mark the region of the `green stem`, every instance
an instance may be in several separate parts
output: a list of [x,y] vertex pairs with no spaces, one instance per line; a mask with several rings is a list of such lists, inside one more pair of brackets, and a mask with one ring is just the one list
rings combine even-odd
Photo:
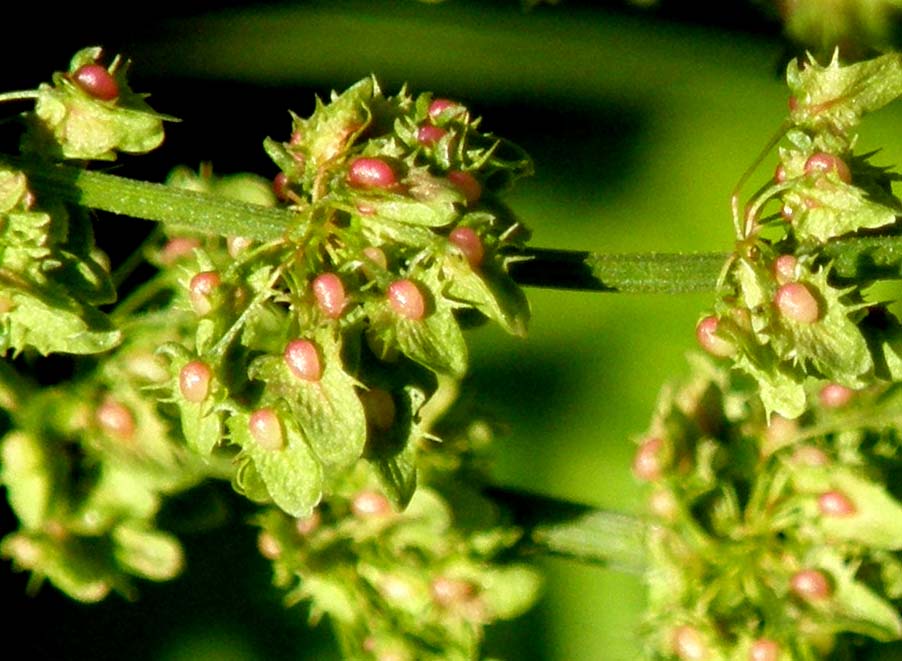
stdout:
[[602,510],[553,498],[496,487],[487,489],[487,495],[509,512],[515,524],[524,530],[523,551],[528,554],[539,553],[553,554],[582,562],[604,566],[617,571],[642,574],[646,566],[646,524],[636,517]]
[[[265,207],[218,196],[66,166],[0,155],[0,163],[25,171],[37,195],[47,194],[71,203],[109,212],[163,223],[176,229],[227,236],[242,236],[263,241],[281,238],[298,222],[298,215],[287,209]],[[630,293],[689,293],[715,290],[719,272],[728,256],[724,253],[674,254],[669,253],[609,254],[580,251],[528,248],[511,254],[509,269],[513,279],[521,285],[590,291]],[[902,279],[902,236],[880,236],[834,240],[823,247],[824,254],[833,261],[834,274],[841,280]]]
[[24,91],[17,91],[0,94],[0,103],[21,100],[33,100],[38,98],[39,94],[38,90],[26,90]]

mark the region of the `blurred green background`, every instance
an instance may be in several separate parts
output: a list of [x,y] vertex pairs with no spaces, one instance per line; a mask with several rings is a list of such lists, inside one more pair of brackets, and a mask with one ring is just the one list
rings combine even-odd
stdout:
[[[727,250],[731,241],[729,192],[784,118],[787,98],[780,75],[789,55],[779,23],[748,3],[724,3],[723,16],[663,1],[643,10],[627,3],[568,2],[526,10],[517,2],[399,2],[159,3],[117,15],[72,8],[48,21],[35,7],[33,26],[0,48],[6,62],[5,89],[29,88],[65,66],[74,49],[97,42],[133,57],[133,88],[150,92],[153,107],[185,120],[169,128],[166,145],[156,154],[115,167],[121,173],[160,181],[171,166],[211,161],[219,174],[249,169],[269,177],[276,172],[260,148],[263,136],[287,137],[290,108],[303,116],[312,110],[313,98],[374,72],[389,94],[402,84],[466,102],[490,130],[522,144],[536,159],[536,175],[508,194],[507,202],[534,232],[534,246],[621,252]],[[472,333],[472,388],[481,407],[510,430],[496,446],[497,482],[615,510],[642,513],[642,490],[629,471],[635,440],[646,426],[661,386],[686,373],[685,354],[694,346],[693,324],[712,299],[708,295],[638,296],[530,290],[533,318],[529,339],[517,341],[489,328]],[[333,659],[327,627],[308,630],[304,609],[284,610],[246,520],[250,510],[233,513],[226,528],[185,532],[189,566],[183,578],[169,585],[142,584],[140,601],[130,604],[116,598],[96,607],[73,604],[46,587],[33,598],[24,597],[26,579],[3,566],[3,600],[15,609],[3,628],[26,647],[17,658],[203,660]],[[545,560],[548,584],[537,610],[491,632],[487,652],[508,659],[588,661],[638,658],[643,590],[640,578],[559,560]],[[867,122],[860,150],[886,144],[878,164],[900,162],[899,109],[887,111]],[[115,234],[109,250],[123,252],[140,240],[138,225],[101,217],[97,223]],[[776,159],[770,155],[749,187],[769,177]]]

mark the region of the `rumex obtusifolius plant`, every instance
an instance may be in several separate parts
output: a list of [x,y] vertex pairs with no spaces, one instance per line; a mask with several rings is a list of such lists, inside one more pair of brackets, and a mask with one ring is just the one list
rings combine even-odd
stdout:
[[[16,566],[85,602],[134,592],[133,577],[168,580],[183,567],[181,545],[157,523],[166,499],[218,478],[258,505],[259,545],[289,603],[309,601],[313,620],[327,615],[345,658],[479,659],[483,625],[524,612],[536,599],[539,579],[523,553],[568,548],[536,500],[528,518],[490,488],[485,456],[492,429],[454,402],[468,363],[464,328],[490,320],[516,336],[525,334],[529,305],[510,272],[525,253],[526,231],[497,196],[532,167],[518,148],[485,132],[463,104],[426,94],[385,96],[371,77],[322,102],[307,119],[293,114],[284,139],[267,139],[263,146],[279,170],[273,180],[176,168],[159,196],[202,205],[225,198],[270,225],[159,215],[164,224],[138,252],[157,272],[133,291],[115,291],[133,259],[111,272],[109,259],[96,248],[84,199],[52,185],[59,161],[115,160],[117,152],[142,153],[159,145],[165,120],[128,86],[126,63],[118,57],[106,66],[99,49],[85,49],[34,94],[35,110],[24,114],[20,157],[0,157],[0,345],[0,398],[6,417],[0,478],[21,526],[0,547]],[[895,175],[852,153],[859,117],[894,99],[902,89],[902,59],[892,55],[855,65],[790,65],[791,112],[775,178],[736,215],[737,247],[719,276],[715,306],[695,329],[700,344],[712,357],[696,358],[688,385],[665,392],[632,466],[635,476],[652,484],[645,553],[623,540],[592,542],[624,547],[646,565],[650,600],[644,640],[650,658],[715,659],[823,658],[853,652],[860,641],[900,639],[902,512],[893,484],[899,473],[899,329],[885,302],[869,299],[867,285],[901,273],[891,245],[899,205],[890,188]],[[46,387],[30,379],[24,362],[53,352],[76,355],[73,377]],[[869,272],[859,267],[862,255],[881,268]]]

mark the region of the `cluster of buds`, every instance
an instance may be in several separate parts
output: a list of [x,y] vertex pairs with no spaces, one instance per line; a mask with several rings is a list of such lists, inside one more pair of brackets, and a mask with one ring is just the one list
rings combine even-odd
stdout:
[[522,242],[526,233],[495,197],[512,179],[530,171],[530,161],[513,146],[480,131],[464,105],[426,95],[385,97],[369,77],[317,108],[308,120],[294,116],[291,135],[285,143],[267,139],[265,148],[280,169],[265,196],[257,179],[218,179],[205,169],[197,176],[180,169],[169,184],[193,190],[216,191],[242,200],[286,206],[297,218],[279,239],[259,244],[234,237],[224,242],[177,237],[163,247],[155,261],[174,274],[172,307],[195,315],[197,332],[191,341],[166,344],[160,350],[170,358],[171,400],[179,408],[186,444],[204,457],[238,445],[234,486],[254,501],[271,502],[293,517],[305,517],[332,491],[335,480],[363,460],[395,506],[404,507],[415,491],[418,447],[428,431],[419,426],[419,410],[435,389],[438,377],[461,378],[468,367],[461,314],[493,320],[512,333],[524,334],[529,311],[524,297],[507,274],[504,247]]
[[875,388],[853,395],[835,384],[822,384],[810,399],[814,402],[796,421],[772,415],[769,424],[753,384],[699,357],[692,383],[662,395],[652,426],[637,448],[633,471],[653,488],[648,503],[650,609],[647,624],[650,658],[691,660],[817,659],[861,651],[861,645],[902,639],[902,504],[889,486],[902,467],[899,450],[902,442],[892,411],[900,406],[899,393],[889,387]]
[[[851,156],[860,116],[885,104],[902,94],[902,59],[894,54],[844,67],[835,58],[826,68],[813,61],[789,64],[788,79],[791,91],[789,126],[773,180],[746,208],[744,217],[736,219],[740,235],[735,252],[722,278],[715,310],[700,321],[696,331],[700,345],[712,355],[727,358],[758,382],[766,409],[788,418],[796,418],[806,409],[806,382],[823,378],[854,390],[902,378],[902,364],[898,347],[902,337],[902,326],[886,309],[885,303],[868,301],[865,291],[880,274],[863,274],[847,280],[834,273],[834,262],[824,254],[824,246],[837,239],[847,238],[863,230],[893,232],[902,204],[892,193],[891,182],[898,177],[868,162],[868,157]],[[779,212],[764,218],[760,213],[772,202]]]

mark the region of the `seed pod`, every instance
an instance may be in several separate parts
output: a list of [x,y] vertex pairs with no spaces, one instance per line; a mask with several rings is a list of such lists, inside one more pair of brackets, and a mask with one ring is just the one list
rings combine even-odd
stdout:
[[459,249],[466,258],[472,268],[476,268],[480,266],[484,257],[484,249],[482,241],[478,234],[472,228],[466,227],[457,227],[449,233],[449,241]]
[[809,324],[816,322],[820,315],[820,308],[817,300],[805,284],[798,282],[792,282],[781,286],[777,291],[774,297],[774,303],[783,317],[787,319],[798,323]]
[[841,491],[833,490],[821,494],[818,499],[818,508],[822,515],[826,516],[839,518],[852,516],[857,513],[857,509],[854,503]]
[[208,365],[202,361],[196,360],[188,363],[181,368],[179,376],[179,386],[181,394],[187,400],[194,403],[199,403],[205,400],[208,395],[212,376],[212,371]]
[[821,404],[824,408],[836,409],[841,408],[847,405],[855,395],[855,391],[849,388],[836,383],[831,383],[824,386],[819,392],[818,397]]
[[447,174],[448,180],[462,193],[468,205],[472,205],[480,199],[482,192],[482,186],[469,172],[461,171],[452,171]]
[[248,425],[250,433],[253,438],[261,448],[271,451],[276,451],[282,449],[284,442],[282,427],[278,416],[274,410],[270,408],[264,408],[256,410],[250,417]]
[[72,79],[85,92],[96,99],[104,101],[113,101],[118,97],[120,92],[118,83],[104,66],[95,63],[81,66],[72,74]]
[[832,587],[828,578],[823,572],[813,569],[806,569],[798,572],[793,575],[790,580],[790,587],[793,593],[801,599],[805,601],[820,601],[826,599],[831,596],[832,591]]
[[456,102],[445,98],[440,98],[432,101],[428,109],[428,113],[430,117],[435,118],[449,109],[455,108],[459,110],[454,114],[459,114],[465,112],[465,108]]
[[700,346],[708,353],[716,357],[727,357],[732,356],[735,352],[736,348],[730,341],[716,335],[719,324],[719,320],[716,316],[710,315],[700,320],[696,327],[696,338]]
[[397,182],[396,176],[391,166],[382,159],[367,157],[358,157],[351,164],[349,168],[347,178],[350,185],[357,188],[364,188],[387,189],[393,187]]
[[694,627],[687,625],[676,627],[672,634],[672,644],[674,652],[682,661],[702,661],[708,657],[708,648],[701,633]]
[[212,309],[212,302],[210,298],[213,293],[221,284],[221,279],[217,271],[208,271],[196,274],[191,280],[189,284],[189,296],[196,313],[201,316],[208,314]]
[[818,152],[809,157],[805,163],[804,170],[806,175],[811,175],[824,174],[830,172],[835,172],[838,178],[845,183],[851,183],[851,173],[845,161],[839,157],[825,152]]
[[399,315],[405,318],[416,321],[424,319],[426,308],[425,299],[416,284],[406,278],[392,283],[387,290],[387,295],[392,309]]
[[753,643],[749,650],[748,661],[779,661],[781,653],[780,645],[775,641],[767,638],[760,638]]
[[112,399],[106,399],[96,410],[95,417],[98,424],[103,431],[110,436],[125,441],[130,440],[135,433],[136,425],[132,412],[124,405]]
[[446,130],[431,124],[424,124],[418,128],[417,135],[417,141],[424,146],[429,146],[438,142],[447,134]]
[[377,517],[383,517],[393,513],[392,508],[387,498],[380,492],[369,490],[364,490],[356,494],[353,499],[351,505],[352,514],[361,519],[365,519]]
[[322,376],[322,369],[316,346],[310,340],[296,339],[287,344],[283,354],[283,358],[293,375],[298,378],[307,381],[315,382],[320,380]]
[[332,319],[336,319],[340,317],[346,304],[346,296],[343,284],[340,278],[335,273],[321,273],[313,280],[312,288],[319,307],[324,312],[326,316]]
[[657,481],[661,479],[668,464],[665,454],[666,448],[664,440],[658,437],[651,437],[642,442],[635,453],[632,465],[632,471],[637,478],[644,481]]
[[797,258],[793,255],[785,254],[776,258],[773,263],[773,270],[776,281],[780,284],[785,284],[796,280],[796,270],[798,262]]

